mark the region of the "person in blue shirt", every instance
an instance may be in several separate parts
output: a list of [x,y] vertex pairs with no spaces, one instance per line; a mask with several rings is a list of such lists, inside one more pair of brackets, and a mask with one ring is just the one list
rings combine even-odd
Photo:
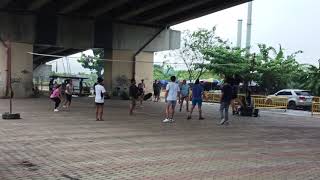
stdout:
[[180,104],[180,113],[182,110],[183,102],[186,101],[186,111],[189,112],[189,96],[190,86],[186,83],[186,79],[185,81],[184,79],[180,87],[180,91],[181,99],[180,97],[181,101],[179,102]]
[[196,105],[198,105],[199,115],[199,120],[204,120],[204,119],[202,115],[202,104],[204,92],[204,89],[200,83],[199,79],[197,79],[192,89],[192,107],[189,115],[187,119],[190,120],[192,117],[192,113]]

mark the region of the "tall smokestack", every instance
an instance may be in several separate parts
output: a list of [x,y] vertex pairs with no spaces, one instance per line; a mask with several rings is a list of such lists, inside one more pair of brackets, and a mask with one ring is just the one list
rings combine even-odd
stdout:
[[251,37],[252,21],[252,1],[248,3],[248,13],[247,26],[247,30],[246,45],[247,50],[248,54],[250,52],[251,42]]
[[237,47],[240,48],[241,48],[242,40],[242,24],[243,20],[241,19],[238,20],[238,25],[237,40]]

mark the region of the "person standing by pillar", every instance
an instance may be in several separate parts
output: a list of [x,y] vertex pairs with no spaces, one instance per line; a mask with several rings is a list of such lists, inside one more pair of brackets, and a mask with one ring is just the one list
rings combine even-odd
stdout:
[[140,93],[140,98],[139,96],[140,103],[141,108],[142,106],[143,101],[144,99],[145,91],[146,85],[145,87],[144,78],[143,80],[142,78],[141,83],[138,84],[138,86]]
[[158,80],[155,80],[153,84],[154,96],[154,102],[158,102],[160,100],[161,86]]
[[132,79],[131,82],[131,86],[129,88],[130,105],[130,107],[129,114],[132,115],[133,115],[133,112],[136,106],[136,102],[138,98],[139,91],[138,90],[138,86],[137,88],[135,79]]

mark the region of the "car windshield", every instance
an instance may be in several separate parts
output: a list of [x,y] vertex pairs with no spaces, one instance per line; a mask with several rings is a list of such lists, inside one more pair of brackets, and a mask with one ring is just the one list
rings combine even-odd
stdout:
[[309,91],[295,91],[295,93],[299,96],[312,96],[311,92]]

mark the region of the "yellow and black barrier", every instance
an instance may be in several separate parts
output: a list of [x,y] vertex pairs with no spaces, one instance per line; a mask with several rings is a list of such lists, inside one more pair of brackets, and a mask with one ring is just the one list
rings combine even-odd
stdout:
[[205,92],[204,94],[205,98],[205,102],[218,103],[220,103],[221,95],[222,94],[218,93]]
[[273,97],[271,98],[263,97],[259,96],[261,97],[253,97],[254,108],[257,109],[284,109],[286,110],[288,106],[288,98],[286,97]]
[[[288,98],[286,97],[268,97],[260,95],[252,95],[251,97],[255,109],[285,109],[286,111],[288,104]],[[220,103],[221,95],[221,93],[205,92],[205,102],[218,103]],[[244,99],[245,97],[245,95],[243,94],[239,94],[238,97],[239,98],[235,101],[240,101],[240,99]],[[240,104],[241,104],[241,102],[237,102]]]
[[320,115],[320,97],[314,97],[313,99],[311,111],[312,116],[316,115]]

